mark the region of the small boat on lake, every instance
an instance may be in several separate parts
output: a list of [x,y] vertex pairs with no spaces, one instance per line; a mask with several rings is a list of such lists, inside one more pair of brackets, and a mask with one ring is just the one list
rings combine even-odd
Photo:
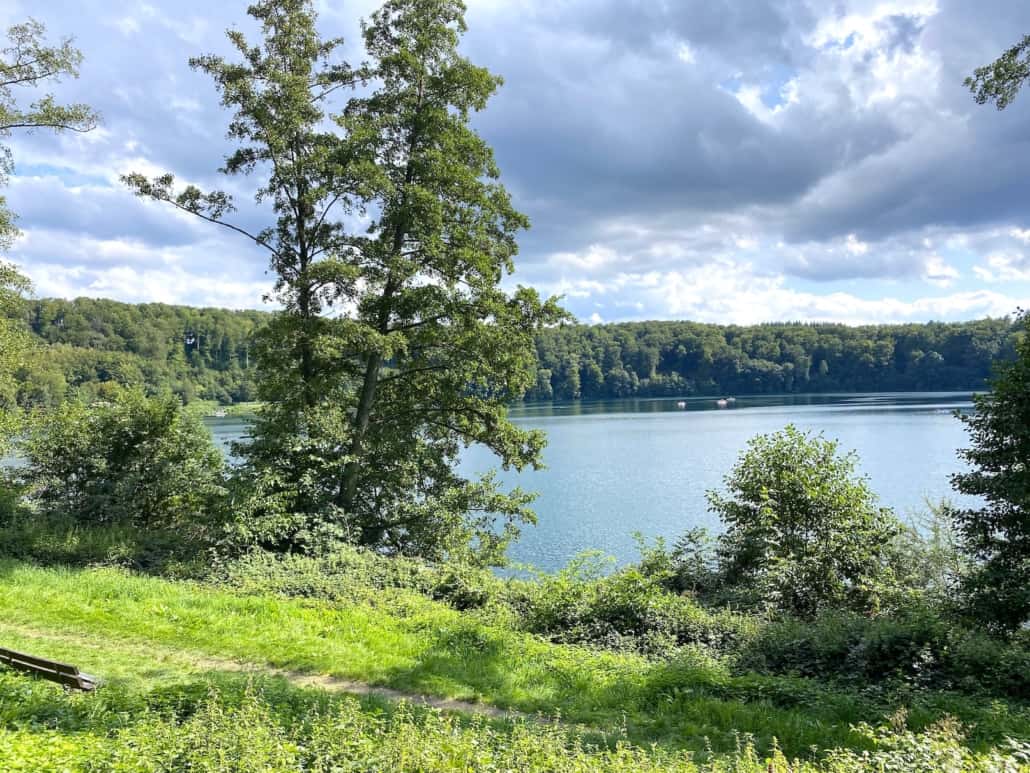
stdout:
[[686,404],[687,405],[685,401],[678,401],[675,405],[679,408],[686,408]]
[[716,401],[716,405],[721,408],[723,408],[728,407],[729,403],[730,402],[726,399],[720,399]]

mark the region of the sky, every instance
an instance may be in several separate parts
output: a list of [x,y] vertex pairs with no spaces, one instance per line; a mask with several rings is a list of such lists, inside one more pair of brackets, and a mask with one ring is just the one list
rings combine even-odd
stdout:
[[[509,281],[564,296],[564,305],[585,323],[668,318],[740,324],[793,320],[862,323],[966,319],[1007,315],[1030,304],[1030,89],[1005,111],[977,105],[961,81],[1030,31],[1030,3],[1021,0],[531,0],[470,0],[464,54],[506,79],[504,85],[473,125],[495,150],[503,181],[533,225],[521,238],[516,274]],[[229,52],[226,27],[253,32],[241,0],[4,0],[0,15],[4,27],[31,16],[45,23],[52,38],[72,34],[86,58],[79,77],[52,89],[61,100],[89,102],[103,114],[103,127],[87,135],[19,134],[8,139],[17,166],[6,193],[24,234],[8,254],[33,279],[37,295],[258,308],[271,285],[265,254],[232,233],[133,197],[118,180],[121,173],[169,173],[207,189],[226,189],[247,201],[257,181],[223,177],[217,171],[232,146],[225,136],[228,118],[208,77],[189,70],[189,56]],[[345,37],[348,61],[362,60],[358,21],[375,9],[376,1],[317,0],[323,35]]]

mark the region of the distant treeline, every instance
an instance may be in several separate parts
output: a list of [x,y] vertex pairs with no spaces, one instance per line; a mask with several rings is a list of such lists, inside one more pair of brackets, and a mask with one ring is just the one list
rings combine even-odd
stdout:
[[[994,361],[1014,357],[1015,332],[1008,319],[986,319],[969,322],[862,326],[789,323],[742,327],[680,322],[623,323],[597,326],[574,325],[546,331],[537,338],[538,380],[526,400],[562,400],[717,394],[769,394],[799,392],[982,389]],[[22,403],[52,405],[74,391],[98,392],[104,382],[143,384],[153,390],[170,389],[188,403],[199,398],[228,404],[253,399],[252,345],[254,332],[269,318],[267,312],[196,308],[158,304],[127,304],[108,300],[78,299],[73,301],[46,299],[27,303],[25,323],[47,347],[45,358],[20,373]]]
[[82,298],[72,301],[48,299],[27,303],[25,320],[31,331],[47,345],[46,355],[18,374],[22,383],[20,401],[28,405],[53,405],[72,392],[98,392],[106,382],[144,385],[153,391],[169,388],[187,403],[197,399],[214,400],[225,404],[253,400],[253,367],[250,359],[253,334],[268,318],[267,312],[196,308],[158,304],[127,304],[114,301]]
[[771,394],[801,392],[982,389],[995,360],[1015,357],[1013,324],[1007,319],[986,319],[969,322],[862,326],[789,323],[743,327],[680,322],[651,322],[569,327],[547,331],[537,338],[538,379],[527,400],[563,400],[706,394]]

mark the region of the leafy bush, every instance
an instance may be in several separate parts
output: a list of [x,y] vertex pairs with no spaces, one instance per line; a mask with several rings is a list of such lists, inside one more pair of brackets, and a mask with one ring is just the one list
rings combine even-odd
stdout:
[[926,511],[914,513],[896,537],[889,550],[891,568],[896,578],[895,592],[884,595],[884,608],[888,610],[902,609],[912,604],[930,604],[942,609],[956,611],[956,592],[969,567],[968,557],[964,556],[959,543],[959,538],[950,514],[953,506],[946,500],[937,503],[927,502]]
[[558,574],[541,576],[536,582],[512,586],[511,602],[519,612],[517,618],[523,630],[544,635],[556,641],[588,644],[616,649],[634,649],[656,655],[667,655],[677,646],[700,644],[720,652],[751,634],[754,626],[747,618],[728,612],[709,612],[688,597],[669,593],[655,576],[649,576],[632,566],[605,577],[595,555],[589,554],[579,558]]
[[275,553],[255,550],[238,557],[217,562],[208,577],[221,585],[254,595],[273,594],[283,596],[345,601],[373,596],[383,589],[396,588],[412,590],[462,610],[481,608],[503,594],[504,582],[485,570],[461,565],[433,564],[416,559],[383,556],[352,546],[340,545],[330,553],[314,556]]
[[90,404],[68,403],[54,411],[37,416],[22,449],[28,464],[22,471],[29,501],[47,516],[65,518],[81,526],[116,525],[179,530],[184,536],[195,535],[212,525],[222,497],[222,457],[202,423],[184,412],[177,398],[170,396],[148,397],[136,389],[114,389],[107,400]]
[[945,689],[1030,699],[1030,633],[1007,641],[960,626],[934,605],[913,599],[890,614],[872,618],[847,611],[829,611],[809,620],[786,617],[772,619],[701,607],[691,596],[668,591],[668,552],[649,548],[641,565],[606,574],[607,564],[594,553],[581,556],[562,572],[529,580],[499,578],[480,569],[458,565],[434,565],[417,560],[390,558],[346,546],[330,555],[319,557],[255,552],[216,564],[211,577],[220,584],[248,594],[327,599],[331,601],[380,600],[385,589],[409,589],[463,611],[474,610],[491,623],[543,636],[550,640],[674,659],[700,647],[707,657],[724,658],[736,672],[809,677],[862,686],[878,685],[906,689]]
[[100,565],[125,567],[172,577],[198,576],[208,569],[207,543],[194,540],[179,530],[154,528],[146,529],[130,525],[84,526],[68,518],[17,509],[13,517],[5,522],[0,516],[0,552],[3,556],[45,565],[89,566]]
[[710,506],[727,527],[714,543],[714,553],[708,553],[704,532],[692,531],[676,547],[673,577],[682,589],[693,589],[711,600],[755,610],[769,609],[808,618],[826,609],[875,610],[896,585],[890,565],[891,546],[902,528],[888,509],[879,508],[866,480],[855,476],[856,455],[839,456],[837,443],[787,427],[781,432],[755,437],[725,481],[727,493],[709,492]]
[[0,469],[0,529],[13,522],[21,514],[22,500],[22,491],[20,486]]
[[930,688],[1008,696],[1019,699],[1030,699],[1030,635],[1004,641],[982,632],[962,628],[933,608],[914,606],[891,616],[872,619],[846,612],[831,612],[811,621],[781,620],[766,624],[740,648],[735,660],[739,670],[795,675],[846,682],[859,686],[887,683],[910,688]]

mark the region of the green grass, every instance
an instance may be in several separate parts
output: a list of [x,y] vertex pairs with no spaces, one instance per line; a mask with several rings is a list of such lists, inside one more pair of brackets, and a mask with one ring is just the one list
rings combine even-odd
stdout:
[[223,414],[227,416],[253,416],[261,407],[262,403],[256,401],[242,402],[224,405],[214,400],[193,400],[186,406],[186,410],[193,415],[203,418]]
[[151,645],[144,649],[109,637],[41,636],[0,627],[0,637],[10,646],[36,649],[56,658],[88,660],[108,681],[94,695],[68,694],[55,685],[0,671],[0,762],[4,771],[268,771],[353,770],[376,771],[596,771],[710,773],[850,773],[861,771],[1025,770],[1011,757],[965,750],[953,724],[916,735],[889,729],[862,728],[859,733],[874,750],[871,757],[845,750],[834,750],[816,762],[792,762],[772,748],[759,753],[746,738],[729,754],[692,753],[630,744],[620,727],[585,733],[554,724],[461,717],[368,698],[360,699],[295,687],[285,678],[217,671],[208,664],[192,662],[189,654]]
[[812,680],[749,675],[733,677],[724,666],[701,653],[686,654],[670,662],[656,663],[638,656],[557,645],[491,625],[410,592],[389,590],[348,603],[237,595],[194,583],[163,580],[110,569],[44,569],[2,560],[0,572],[0,643],[71,661],[109,679],[113,690],[150,694],[176,685],[240,680],[240,674],[221,674],[204,659],[226,658],[373,683],[411,692],[482,702],[528,713],[543,713],[608,734],[620,727],[632,743],[703,752],[709,746],[720,754],[737,749],[740,734],[753,736],[759,749],[770,748],[775,738],[789,756],[811,756],[811,748],[870,749],[870,737],[852,727],[859,722],[882,724],[900,708],[908,709],[908,727],[920,731],[950,713],[972,727],[967,746],[983,751],[1009,738],[1030,739],[1030,710],[1018,704],[939,693],[916,693],[890,696],[837,691]]

